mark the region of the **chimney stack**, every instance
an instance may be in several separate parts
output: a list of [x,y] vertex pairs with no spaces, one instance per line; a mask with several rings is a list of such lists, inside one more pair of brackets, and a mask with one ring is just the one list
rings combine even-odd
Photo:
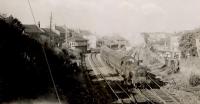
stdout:
[[38,27],[40,28],[40,20],[38,23]]

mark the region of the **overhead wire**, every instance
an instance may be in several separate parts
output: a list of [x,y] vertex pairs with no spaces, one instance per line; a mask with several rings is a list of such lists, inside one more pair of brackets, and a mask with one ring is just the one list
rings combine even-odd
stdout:
[[[55,80],[54,80],[50,65],[48,61],[48,59],[44,48],[42,45],[42,51],[45,58],[45,59],[48,69],[51,79],[52,83],[53,83],[53,87],[55,91],[57,98],[59,104],[62,104],[60,98],[59,94],[58,93],[57,86],[56,88]],[[31,4],[30,0],[27,0],[29,5],[29,8],[31,12],[31,14],[33,18],[35,25],[37,25],[36,22],[36,21],[33,10]]]

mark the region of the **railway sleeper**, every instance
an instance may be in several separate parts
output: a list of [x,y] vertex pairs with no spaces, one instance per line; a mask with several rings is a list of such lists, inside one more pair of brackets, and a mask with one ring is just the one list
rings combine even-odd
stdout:
[[153,95],[151,91],[147,89],[141,89],[141,90],[144,95],[145,96],[150,100],[153,102],[155,102],[155,104],[157,103],[161,104],[162,102],[154,95]]
[[162,91],[157,89],[153,89],[161,99],[163,99],[166,103],[170,102],[174,102],[172,98],[171,98],[163,92]]

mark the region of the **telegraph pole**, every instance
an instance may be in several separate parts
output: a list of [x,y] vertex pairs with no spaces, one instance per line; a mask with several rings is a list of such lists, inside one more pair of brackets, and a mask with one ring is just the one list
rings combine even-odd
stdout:
[[53,44],[52,41],[54,40],[52,34],[52,13],[51,11],[50,20],[50,34],[49,32],[50,38],[50,44],[54,45]]
[[50,20],[50,35],[51,33],[52,21],[52,13],[51,11]]

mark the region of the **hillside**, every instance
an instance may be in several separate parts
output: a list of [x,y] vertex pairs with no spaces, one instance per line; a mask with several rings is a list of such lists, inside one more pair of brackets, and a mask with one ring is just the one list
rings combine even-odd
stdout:
[[[71,62],[70,57],[67,51],[63,49],[50,48],[41,44],[36,40],[32,39],[28,36],[23,34],[24,27],[18,19],[14,18],[7,18],[5,19],[0,19],[0,32],[1,36],[0,41],[0,85],[0,103],[7,102],[14,102],[20,100],[36,100],[41,98],[46,98],[48,99],[52,97],[56,99],[55,95],[55,91],[52,83],[47,65],[49,64],[57,89],[62,101],[67,103],[80,104],[87,104],[93,102],[98,104],[99,100],[103,100],[106,102],[105,98],[93,93],[98,92],[93,90],[89,84],[89,81],[81,69],[76,64]],[[43,52],[43,48],[46,54],[47,62],[45,56]]]

